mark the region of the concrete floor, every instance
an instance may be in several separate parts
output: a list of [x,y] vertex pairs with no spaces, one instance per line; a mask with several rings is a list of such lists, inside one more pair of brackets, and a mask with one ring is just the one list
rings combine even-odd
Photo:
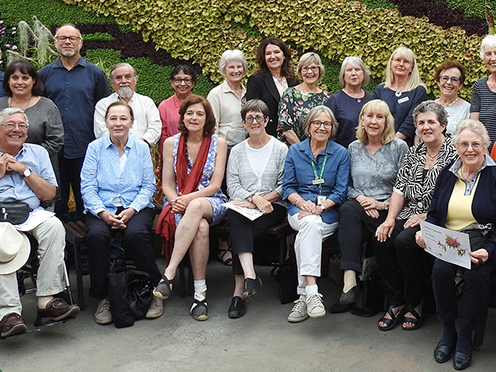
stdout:
[[[289,324],[286,319],[293,304],[280,305],[277,296],[278,284],[272,279],[269,267],[256,267],[265,284],[255,296],[248,300],[247,314],[242,319],[228,319],[227,312],[232,292],[232,281],[231,269],[217,262],[209,262],[208,273],[210,319],[204,322],[193,321],[188,311],[193,298],[179,298],[177,282],[172,295],[166,302],[164,316],[155,320],[140,320],[131,328],[117,329],[112,325],[102,326],[95,323],[93,317],[96,302],[88,298],[87,309],[80,314],[76,320],[56,325],[0,341],[0,370],[4,372],[49,371],[107,371],[220,371],[250,372],[263,371],[453,371],[451,361],[441,365],[434,361],[432,353],[441,334],[441,325],[434,315],[426,315],[422,327],[416,332],[405,332],[398,327],[390,332],[380,332],[377,328],[377,321],[381,314],[368,319],[350,314],[327,314],[324,318],[307,320],[297,324]],[[474,352],[472,365],[468,371],[496,371],[496,311],[491,308],[484,345],[480,352]],[[340,287],[325,277],[318,283],[326,304],[330,305],[338,298]],[[25,319],[31,331],[35,313],[35,295],[29,294],[23,297]],[[89,278],[85,276],[87,293]]]

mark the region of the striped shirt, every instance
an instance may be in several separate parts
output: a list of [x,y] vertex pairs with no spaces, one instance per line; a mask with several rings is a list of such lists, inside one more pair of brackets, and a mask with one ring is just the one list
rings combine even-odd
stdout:
[[487,77],[484,77],[475,82],[472,89],[472,95],[470,113],[479,113],[479,119],[485,126],[489,134],[492,146],[496,139],[496,93],[490,90],[487,84]]

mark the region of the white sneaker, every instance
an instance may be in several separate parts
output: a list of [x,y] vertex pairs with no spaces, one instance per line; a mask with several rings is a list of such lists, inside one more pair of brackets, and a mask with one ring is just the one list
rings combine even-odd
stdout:
[[163,300],[155,296],[153,296],[151,301],[150,306],[145,316],[148,319],[155,319],[160,317],[163,313],[164,308],[163,307]]
[[113,322],[112,315],[110,309],[110,303],[108,299],[104,299],[98,304],[97,309],[94,316],[95,320],[98,324],[103,325],[109,324]]
[[294,302],[294,305],[287,319],[289,323],[290,322],[295,323],[304,321],[308,318],[307,309],[307,304],[305,300],[306,299],[299,299]]
[[315,293],[306,297],[306,302],[308,314],[311,318],[316,318],[323,317],[326,313],[325,305],[324,304],[322,298],[323,296],[319,293]]

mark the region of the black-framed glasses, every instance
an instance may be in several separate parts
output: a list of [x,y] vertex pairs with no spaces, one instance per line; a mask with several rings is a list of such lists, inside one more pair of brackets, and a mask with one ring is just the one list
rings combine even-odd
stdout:
[[244,118],[244,121],[248,123],[252,123],[256,121],[257,123],[261,123],[265,120],[266,116],[258,115],[254,116],[248,116]]
[[183,79],[179,78],[175,78],[174,77],[173,82],[177,84],[181,84],[183,82],[188,85],[193,81],[191,78],[185,78]]
[[327,129],[331,128],[333,123],[330,121],[312,121],[310,124],[315,128],[317,129],[321,127],[322,125]]
[[82,39],[78,36],[56,36],[54,37],[58,42],[63,43],[67,40],[68,40],[72,43],[74,43],[79,40]]
[[461,80],[459,78],[446,76],[440,76],[439,79],[440,82],[446,83],[450,82],[455,85],[459,84]]
[[15,129],[13,128],[17,127],[21,130],[26,130],[28,129],[28,125],[23,123],[17,124],[12,122],[8,122],[6,123],[0,124],[0,126],[4,127],[10,130]]

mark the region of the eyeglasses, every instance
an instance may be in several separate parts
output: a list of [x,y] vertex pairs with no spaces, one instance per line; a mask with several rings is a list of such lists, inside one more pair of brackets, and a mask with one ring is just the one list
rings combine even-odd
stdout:
[[460,83],[460,79],[455,77],[444,76],[440,76],[439,79],[440,82],[446,83],[450,82],[455,85],[459,84]]
[[323,125],[325,129],[331,128],[333,123],[329,121],[324,122],[322,121],[312,121],[310,124],[315,128],[317,129],[321,127]]
[[254,116],[256,117],[250,116],[248,116],[244,118],[244,121],[248,123],[252,123],[256,121],[257,123],[261,123],[265,120],[266,116],[258,115]]
[[302,67],[301,70],[303,73],[308,73],[306,72],[310,71],[314,73],[317,73],[319,70],[319,68],[314,66],[312,67]]
[[67,40],[68,40],[72,43],[74,43],[79,40],[82,39],[78,36],[56,36],[54,37],[58,42],[63,43]]
[[482,144],[477,142],[472,143],[462,142],[456,145],[464,150],[466,150],[471,146],[473,150],[479,150],[482,146]]
[[7,128],[9,130],[11,130],[17,127],[21,130],[26,130],[28,129],[28,125],[26,124],[20,123],[22,124],[17,124],[12,122],[8,122],[6,123],[0,124],[0,126]]
[[182,78],[175,78],[174,77],[173,82],[177,84],[181,84],[183,82],[188,85],[192,82],[192,79],[190,78],[180,79]]

